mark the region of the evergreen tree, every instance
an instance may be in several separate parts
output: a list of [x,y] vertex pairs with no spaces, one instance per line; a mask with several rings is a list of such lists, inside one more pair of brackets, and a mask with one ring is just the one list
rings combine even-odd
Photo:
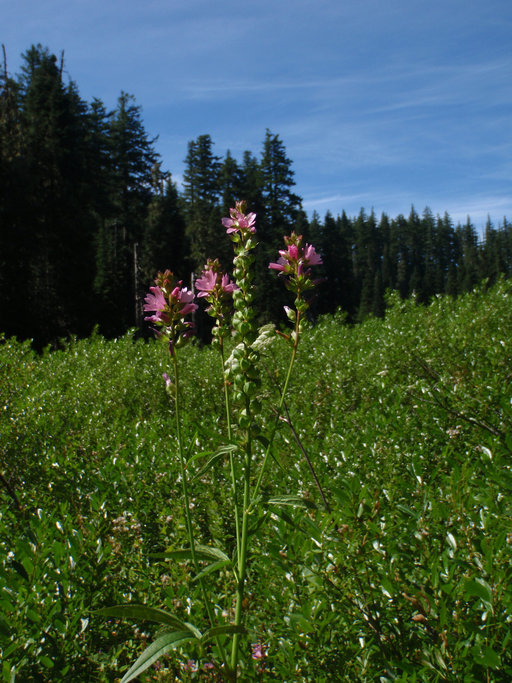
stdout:
[[[155,180],[154,171],[158,158],[153,146],[155,141],[148,138],[142,120],[141,108],[135,104],[135,97],[123,92],[119,97],[116,110],[109,119],[108,138],[112,165],[107,182],[110,208],[109,214],[103,221],[98,232],[97,249],[97,266],[95,286],[100,303],[99,313],[102,330],[109,335],[118,334],[137,322],[138,301],[136,289],[138,278],[138,264],[137,249],[141,242],[148,208],[152,197]],[[116,313],[112,315],[113,308]]]
[[480,281],[482,274],[480,268],[478,250],[478,237],[475,229],[468,217],[464,226],[457,226],[456,232],[456,236],[459,243],[459,251],[461,258],[458,269],[458,293],[463,293],[469,291]]
[[24,174],[19,218],[10,217],[17,223],[20,246],[18,258],[23,264],[24,280],[29,298],[38,302],[28,319],[19,318],[15,323],[19,335],[37,337],[40,344],[72,332],[85,333],[91,328],[91,281],[93,250],[93,239],[88,208],[87,173],[84,161],[87,144],[87,122],[86,107],[73,83],[65,86],[62,80],[63,61],[58,66],[56,57],[40,46],[32,47],[24,56],[24,64],[20,80],[22,144],[21,154]]
[[3,68],[0,74],[0,294],[0,319],[2,323],[2,331],[12,334],[19,334],[21,330],[16,320],[20,297],[24,298],[27,294],[25,281],[20,277],[22,262],[23,235],[24,227],[27,223],[23,215],[26,205],[23,189],[25,185],[26,171],[23,153],[20,90],[18,83],[10,77],[7,71],[7,62],[4,48]]
[[188,250],[185,233],[185,221],[180,208],[177,187],[169,176],[166,181],[164,190],[154,196],[150,203],[140,252],[140,260],[139,269],[140,283],[144,291],[151,285],[157,272],[169,268],[178,278],[185,279],[190,276],[190,266],[187,262]]
[[273,134],[267,129],[263,145],[259,173],[261,181],[261,196],[264,207],[264,214],[258,216],[258,236],[260,247],[255,265],[259,287],[257,294],[257,304],[263,315],[277,320],[281,315],[282,307],[287,299],[277,281],[268,274],[268,263],[275,259],[277,251],[283,248],[283,237],[294,229],[301,210],[301,198],[291,191],[295,184],[292,162],[287,156],[285,147],[278,135]]
[[264,141],[260,166],[262,195],[265,207],[265,223],[269,230],[264,236],[266,243],[277,240],[294,226],[299,211],[301,207],[301,198],[291,191],[295,184],[294,173],[291,168],[292,162],[287,156],[285,147],[278,135],[273,134],[267,129]]
[[244,151],[240,174],[240,198],[246,201],[249,211],[257,213],[258,219],[262,218],[265,212],[262,187],[263,183],[262,173],[260,163],[256,157],[249,151]]
[[201,135],[194,141],[189,142],[184,175],[184,212],[186,223],[186,232],[190,250],[191,263],[194,272],[198,273],[212,254],[217,254],[220,259],[225,261],[219,251],[219,247],[222,243],[221,236],[224,231],[221,224],[220,189],[220,173],[221,167],[220,158],[213,153],[213,143],[209,135]]

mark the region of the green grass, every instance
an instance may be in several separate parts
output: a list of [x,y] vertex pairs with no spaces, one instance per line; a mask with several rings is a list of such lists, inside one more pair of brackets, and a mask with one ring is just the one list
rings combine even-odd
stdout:
[[[299,494],[311,500],[310,508],[270,505],[255,519],[254,552],[250,565],[247,602],[249,634],[246,645],[259,641],[268,647],[263,671],[248,657],[243,680],[310,681],[507,681],[512,679],[512,467],[512,283],[502,281],[488,291],[480,289],[457,300],[442,296],[425,308],[392,296],[387,316],[348,328],[340,316],[322,318],[303,338],[287,402],[293,426],[311,460],[332,509],[328,514],[290,429],[283,423],[274,451],[276,463],[263,485],[265,494]],[[97,336],[66,344],[63,350],[37,356],[27,344],[4,338],[0,344],[0,638],[1,681],[118,681],[154,633],[151,624],[108,620],[93,613],[96,609],[126,602],[157,604],[200,625],[205,618],[187,562],[155,560],[155,555],[186,544],[172,409],[160,374],[168,369],[165,349],[157,342],[135,341],[131,334],[112,342]],[[211,348],[191,345],[180,354],[186,434],[192,453],[214,449],[224,442],[224,411],[218,357]],[[230,492],[228,467],[218,466],[193,484],[194,521],[204,542],[232,548],[233,529],[225,513]],[[265,359],[263,393],[276,402],[275,382],[283,381],[288,355],[284,343],[277,336]],[[153,669],[146,680],[214,680],[213,676],[183,671],[183,663],[198,654],[177,650],[163,659],[161,670]],[[226,572],[215,581],[216,604],[230,616],[232,580]],[[268,407],[263,420],[273,419]]]

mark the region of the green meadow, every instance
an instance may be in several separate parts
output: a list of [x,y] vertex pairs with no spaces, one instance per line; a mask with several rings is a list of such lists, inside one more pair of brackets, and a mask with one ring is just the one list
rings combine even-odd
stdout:
[[[300,344],[287,399],[290,420],[281,423],[262,490],[269,503],[253,525],[245,609],[247,633],[244,637],[242,681],[475,681],[512,681],[512,282],[503,280],[459,297],[440,296],[426,306],[390,294],[386,316],[347,326],[342,314],[326,315],[307,327]],[[198,625],[206,620],[193,570],[188,560],[163,555],[187,544],[172,403],[161,374],[169,371],[169,355],[159,341],[138,339],[132,332],[109,342],[99,335],[64,343],[60,350],[35,353],[28,342],[0,338],[0,679],[3,683],[119,681],[158,630],[154,623],[104,617],[97,609],[127,603],[156,605]],[[201,544],[231,549],[234,533],[228,510],[231,492],[227,458],[206,469],[207,456],[224,444],[225,416],[218,355],[210,346],[193,343],[179,352],[182,391],[183,429],[191,478],[192,520]],[[223,681],[222,671],[210,666],[210,651],[189,652],[184,645],[166,653],[139,681]],[[278,334],[262,356],[264,419],[271,422],[290,352]],[[233,579],[226,568],[211,577],[213,608],[229,622]],[[250,654],[255,643],[261,646],[265,656],[254,660]]]

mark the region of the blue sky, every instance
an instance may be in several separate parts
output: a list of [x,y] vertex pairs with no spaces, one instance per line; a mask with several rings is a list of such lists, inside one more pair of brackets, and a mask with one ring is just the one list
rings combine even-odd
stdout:
[[512,221],[512,1],[503,0],[178,0],[0,0],[0,40],[6,47],[8,72],[16,75],[21,65],[20,54],[39,42],[56,54],[65,51],[65,69],[87,101],[97,96],[113,109],[121,90],[135,95],[149,136],[160,136],[155,146],[162,157],[163,165],[180,182],[189,141],[207,133],[213,138],[215,152],[222,157],[228,149],[239,160],[246,148],[259,156],[267,127],[282,138],[293,164],[297,191],[307,212],[358,215],[360,208],[390,215],[408,214],[412,204],[420,214],[427,205],[436,214],[448,211],[455,223],[469,216],[479,230],[489,216],[497,226],[505,216]]

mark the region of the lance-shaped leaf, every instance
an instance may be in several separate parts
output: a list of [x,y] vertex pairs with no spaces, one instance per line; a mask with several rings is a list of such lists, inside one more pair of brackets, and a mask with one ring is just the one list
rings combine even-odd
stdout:
[[211,564],[206,567],[195,576],[192,580],[193,582],[197,581],[205,576],[210,574],[216,571],[219,571],[227,567],[231,567],[232,564],[230,560],[220,560]]
[[139,619],[167,625],[172,627],[180,631],[188,631],[191,636],[201,639],[202,635],[196,627],[161,609],[141,604],[128,604],[98,609],[96,613],[104,616],[122,618]]
[[246,629],[241,625],[228,624],[224,625],[213,627],[206,631],[202,637],[202,644],[217,637],[221,635],[228,635],[237,633],[240,634],[246,634]]
[[[196,545],[195,548],[195,558],[200,561],[209,560],[222,561],[231,563],[230,559],[222,550],[210,546]],[[169,558],[191,560],[192,558],[192,552],[191,548],[185,548],[181,549],[171,550],[157,556],[163,558]]]
[[265,502],[266,504],[279,505],[279,506],[286,505],[296,507],[301,507],[311,509],[315,509],[318,507],[312,501],[302,497],[298,495],[291,494],[289,495],[283,495],[275,496],[268,498]]
[[236,451],[238,447],[234,444],[228,444],[230,445],[223,446],[213,453],[209,452],[202,453],[192,456],[188,462],[188,466],[197,459],[201,457],[209,456],[207,462],[203,465],[199,471],[195,473],[191,480],[192,481],[196,480],[202,476],[217,463],[217,461],[223,458],[227,455]]
[[152,644],[148,646],[121,680],[121,683],[128,683],[138,677],[165,654],[170,650],[182,643],[195,638],[187,629],[186,631],[173,631],[163,634],[156,639]]

